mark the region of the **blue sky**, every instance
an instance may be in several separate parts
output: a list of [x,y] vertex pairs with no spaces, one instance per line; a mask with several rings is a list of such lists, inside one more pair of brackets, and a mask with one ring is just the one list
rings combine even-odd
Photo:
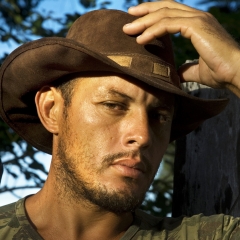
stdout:
[[[38,8],[38,10],[45,13],[52,12],[53,16],[58,17],[64,17],[65,13],[71,13],[75,12],[84,13],[86,10],[79,4],[79,0],[67,0],[69,1],[63,0],[42,0]],[[17,47],[20,46],[13,42],[3,43],[0,42],[0,57],[4,51],[8,53],[12,51]],[[203,10],[206,9],[206,5],[200,5],[197,3],[201,0],[177,0],[177,1],[193,7],[198,8]],[[107,8],[126,10],[126,8],[124,8],[124,4],[125,0],[111,0],[112,4],[107,6],[109,7]],[[48,23],[47,21],[46,27],[51,28],[57,28],[57,25],[49,21]],[[102,1],[97,1],[99,4],[97,4],[96,9],[100,7],[100,3],[104,1],[105,0],[100,0]],[[93,10],[93,8],[89,9],[87,9],[88,11]]]
[[[75,12],[84,13],[86,10],[79,5],[79,0],[42,0],[42,1],[38,9],[46,13],[52,11],[55,17],[62,17],[66,13],[71,13]],[[9,193],[0,194],[0,206],[17,200],[18,198]],[[6,52],[10,52],[15,49],[18,45],[11,43],[6,44],[0,43],[0,56],[3,51]],[[1,183],[7,182],[13,186],[16,184],[24,185],[24,179],[18,179],[17,181],[6,177],[8,176],[4,175]],[[127,10],[123,6],[124,0],[115,0],[108,8]],[[46,168],[49,169],[50,160],[51,156],[46,154],[40,154],[38,158],[42,161],[46,162]],[[33,189],[31,190],[21,190],[16,193],[22,197],[36,192],[38,189]],[[196,3],[200,0],[184,0],[183,3],[189,5],[193,7],[200,7]],[[58,27],[49,22],[48,22],[47,28],[53,28]],[[201,9],[206,9],[206,6],[201,6]],[[96,7],[99,8],[99,5]]]

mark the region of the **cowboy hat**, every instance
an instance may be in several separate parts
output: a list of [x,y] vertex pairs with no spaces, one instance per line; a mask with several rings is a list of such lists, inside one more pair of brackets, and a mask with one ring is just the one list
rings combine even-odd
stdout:
[[216,115],[222,111],[227,103],[227,99],[219,100],[206,100],[195,97],[188,94],[181,89],[180,81],[174,66],[174,60],[170,37],[166,35],[143,46],[136,43],[136,36],[129,36],[123,33],[122,28],[124,24],[131,22],[137,18],[121,11],[113,10],[99,10],[90,12],[77,19],[68,32],[66,38],[56,37],[47,37],[24,44],[11,53],[7,58],[3,64],[0,71],[0,80],[1,84],[0,93],[0,114],[4,121],[24,139],[38,149],[51,154],[52,148],[52,134],[47,131],[41,123],[38,117],[34,101],[34,97],[37,91],[45,85],[48,85],[67,75],[75,73],[101,71],[117,73],[128,75],[156,88],[174,94],[178,97],[178,105],[176,115],[172,124],[171,141],[190,132],[196,128],[205,120]]

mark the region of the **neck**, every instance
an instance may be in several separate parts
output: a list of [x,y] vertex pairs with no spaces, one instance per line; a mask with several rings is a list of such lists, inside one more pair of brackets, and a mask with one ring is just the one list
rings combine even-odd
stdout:
[[66,194],[66,190],[63,192],[61,187],[57,183],[53,173],[53,169],[50,169],[48,178],[42,190],[27,199],[25,204],[27,213],[30,220],[38,232],[43,238],[48,240],[55,239],[98,239],[119,239],[125,232],[131,224],[133,219],[131,212],[118,214],[104,210],[94,205],[83,199],[77,202],[69,198],[68,194]]

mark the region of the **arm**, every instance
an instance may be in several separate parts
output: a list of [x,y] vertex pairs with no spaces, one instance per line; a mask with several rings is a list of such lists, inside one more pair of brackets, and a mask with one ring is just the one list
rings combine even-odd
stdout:
[[240,97],[240,49],[238,45],[211,14],[187,6],[170,0],[164,0],[157,2],[152,2],[144,3],[129,9],[130,14],[141,17],[132,23],[124,26],[123,31],[127,34],[141,34],[137,39],[138,44],[145,44],[149,42],[153,39],[161,36],[167,33],[180,33],[183,37],[191,39],[193,45],[199,54],[199,64],[187,64],[182,66],[179,70],[179,74],[183,82],[186,81],[193,81],[216,88],[221,88],[226,87]]

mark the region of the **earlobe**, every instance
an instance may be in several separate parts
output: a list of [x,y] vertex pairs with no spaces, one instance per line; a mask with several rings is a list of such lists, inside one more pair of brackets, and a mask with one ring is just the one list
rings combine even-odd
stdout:
[[62,99],[60,93],[53,87],[47,86],[45,86],[38,91],[35,97],[35,102],[37,109],[38,115],[43,126],[50,132],[54,134],[58,134],[59,127],[58,118],[60,108]]

